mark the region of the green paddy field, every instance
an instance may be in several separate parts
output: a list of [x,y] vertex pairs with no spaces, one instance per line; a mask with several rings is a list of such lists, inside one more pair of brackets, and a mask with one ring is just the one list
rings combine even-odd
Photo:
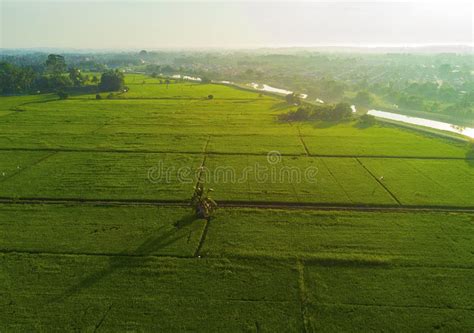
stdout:
[[[167,87],[156,79],[130,73],[126,78],[130,91],[109,99],[96,100],[94,95],[76,95],[61,101],[54,95],[0,97],[0,287],[0,332],[58,331],[111,332],[171,331],[176,332],[381,332],[473,332],[474,323],[474,161],[466,143],[383,123],[362,129],[355,121],[339,124],[278,122],[277,116],[291,109],[279,98],[216,84],[172,83]],[[221,206],[210,221],[194,219],[187,205],[199,175],[214,189],[213,197]],[[263,179],[258,173],[259,168],[265,168]],[[310,179],[303,173],[311,169]]]

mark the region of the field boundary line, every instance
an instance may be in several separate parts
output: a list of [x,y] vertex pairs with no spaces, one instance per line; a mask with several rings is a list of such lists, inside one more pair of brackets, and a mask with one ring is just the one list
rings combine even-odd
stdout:
[[301,131],[299,126],[297,126],[298,134],[300,141],[305,151],[307,156],[311,156],[311,153],[310,153],[308,148],[304,140],[303,139]]
[[408,309],[412,308],[417,309],[423,309],[446,310],[461,310],[470,311],[474,310],[474,307],[450,307],[446,306],[446,307],[414,305],[399,305],[379,304],[375,304],[353,303],[339,303],[321,302],[317,302],[317,304],[328,306],[329,305],[340,305],[347,306],[370,307],[376,307],[397,308]]
[[1,183],[15,177],[16,176],[29,169],[35,166],[52,156],[58,153],[58,152],[53,151],[55,152],[53,152],[42,157],[32,163],[28,165],[24,168],[0,180],[0,184]]
[[[243,209],[244,208],[286,210],[309,210],[332,211],[363,211],[370,212],[374,211],[381,212],[455,212],[474,213],[474,207],[470,206],[444,206],[440,205],[436,206],[408,205],[382,205],[380,204],[354,205],[335,203],[287,202],[238,201],[226,200],[216,200],[220,207],[227,208]],[[0,197],[0,204],[9,204],[68,205],[112,206],[148,206],[171,207],[189,207],[188,200],[168,200],[104,199],[72,198],[55,198],[33,197],[14,198],[10,197]]]
[[304,262],[300,259],[296,259],[296,268],[298,272],[298,288],[301,316],[303,327],[303,332],[306,333],[312,332],[309,319],[307,315],[308,309],[307,310],[308,300],[308,293],[306,288],[305,277],[305,271]]
[[[128,149],[98,149],[76,148],[47,148],[43,147],[31,148],[7,147],[0,147],[0,151],[22,151],[26,152],[45,151],[81,153],[124,153],[137,154],[146,153],[169,154],[190,154],[199,155],[204,152],[198,150],[194,151],[164,150],[142,149],[136,149],[132,150]],[[474,161],[474,158],[458,157],[447,157],[425,156],[393,156],[371,155],[351,155],[329,154],[315,154],[305,155],[301,153],[284,153],[280,152],[282,156],[304,156],[316,158],[360,158],[383,159],[403,159],[426,160],[437,160]],[[268,152],[257,153],[253,152],[230,152],[208,151],[206,155],[214,155],[247,156],[267,156]],[[224,136],[222,135],[211,135],[214,137]]]
[[372,176],[374,180],[379,183],[392,198],[393,199],[397,202],[399,206],[403,206],[402,204],[394,194],[382,183],[380,179],[378,179],[362,162],[358,159],[360,158],[355,158],[356,161]]
[[[104,252],[91,253],[85,252],[71,252],[65,251],[57,252],[42,250],[31,250],[9,249],[0,249],[0,254],[8,255],[55,256],[73,256],[96,257],[112,257],[135,258],[165,258],[191,260],[195,258],[194,255],[164,254],[154,254],[146,253],[142,254],[136,253],[128,253],[118,252],[114,253]],[[437,265],[421,265],[407,262],[405,263],[391,263],[386,265],[383,269],[414,269],[418,268],[422,269],[445,270],[455,270],[470,271],[474,270],[474,267]],[[215,259],[220,259],[224,258],[233,259],[251,259],[264,258],[268,259],[269,257],[265,255],[231,255],[227,256],[213,255],[212,254],[206,258]],[[320,266],[320,263],[312,262],[313,258],[306,258],[310,261],[304,264],[303,259],[298,259],[306,266]],[[271,257],[271,260],[277,262],[287,262],[289,257]],[[380,269],[379,265],[373,269]]]
[[105,320],[109,313],[112,308],[113,304],[111,304],[106,310],[103,315],[99,321],[95,326],[94,333],[99,329]]
[[183,255],[149,254],[127,253],[115,253],[99,252],[95,253],[91,252],[72,252],[64,251],[60,252],[46,251],[36,250],[0,249],[0,254],[13,254],[36,255],[47,255],[70,256],[81,256],[104,257],[112,257],[135,258],[164,258],[187,259],[193,259],[194,257],[190,255]]

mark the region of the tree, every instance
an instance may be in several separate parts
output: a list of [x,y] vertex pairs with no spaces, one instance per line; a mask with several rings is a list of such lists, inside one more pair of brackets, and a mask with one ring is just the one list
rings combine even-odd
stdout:
[[364,106],[368,106],[372,104],[373,102],[373,96],[367,91],[359,91],[354,99],[354,102],[357,104]]
[[139,53],[140,56],[146,56],[148,54],[146,50],[141,50]]
[[84,81],[84,77],[82,75],[80,70],[76,68],[70,68],[69,71],[69,77],[71,80],[74,86],[78,87],[82,85]]
[[19,67],[9,63],[5,62],[0,62],[0,93],[4,94],[19,93],[24,93],[29,91],[33,86],[36,78],[36,74],[31,68],[27,67]]
[[195,212],[196,218],[210,219],[217,208],[217,204],[208,194],[214,190],[210,189],[205,191],[203,183],[198,183],[196,187],[195,186],[195,191],[193,196],[191,200],[191,205]]
[[124,77],[123,73],[117,70],[111,70],[102,74],[101,79],[99,85],[99,90],[102,91],[118,91],[123,89],[124,85]]
[[334,120],[337,121],[349,119],[352,115],[352,110],[349,104],[347,103],[339,103],[335,105],[331,115],[332,115],[330,120]]
[[45,65],[46,63],[47,70],[51,73],[55,75],[59,75],[65,71],[66,69],[66,65],[65,60],[63,56],[54,54],[50,54],[47,59]]
[[295,93],[291,93],[285,96],[285,98],[286,102],[291,105],[297,104],[298,106],[301,103],[299,98]]

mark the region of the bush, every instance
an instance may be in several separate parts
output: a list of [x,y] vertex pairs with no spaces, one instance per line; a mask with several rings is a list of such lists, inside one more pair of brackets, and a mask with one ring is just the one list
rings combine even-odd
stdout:
[[208,95],[208,99],[211,100],[215,97],[211,94],[212,95]]
[[63,91],[58,91],[57,94],[60,100],[64,100],[68,98],[69,97],[68,93],[67,93]]
[[109,93],[107,96],[107,99],[112,99],[116,96],[112,93]]
[[375,117],[368,114],[365,114],[361,116],[358,121],[359,125],[366,127],[375,125],[376,124],[376,120]]
[[99,94],[96,94],[95,98],[97,99],[95,100],[101,100],[102,98],[103,97]]

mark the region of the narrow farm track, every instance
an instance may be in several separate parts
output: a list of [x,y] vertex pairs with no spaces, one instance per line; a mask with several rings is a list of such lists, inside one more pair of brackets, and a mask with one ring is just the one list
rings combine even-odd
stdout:
[[399,200],[390,189],[388,189],[386,185],[367,168],[357,157],[356,160],[366,171],[375,181],[381,185],[384,189],[392,198],[394,200],[398,203],[399,206],[402,206],[402,204]]
[[[98,149],[76,148],[9,148],[1,147],[0,151],[16,151],[33,152],[44,151],[59,152],[98,153],[116,153],[137,154],[146,153],[169,154],[183,154],[202,155],[204,151],[192,151],[170,150],[135,149],[131,150],[125,149]],[[425,160],[449,160],[470,161],[474,161],[474,157],[457,157],[423,156],[412,156],[394,155],[390,156],[376,155],[351,155],[329,154],[311,154],[307,155],[306,153],[283,153],[282,151],[281,156],[302,156],[328,158],[346,158],[350,159],[359,158],[384,159],[402,159]],[[215,152],[209,151],[205,153],[210,156],[217,156],[221,155],[226,156],[267,156],[267,152],[262,153],[254,152]]]
[[[392,205],[358,205],[314,203],[296,202],[277,202],[245,201],[233,201],[223,200],[217,202],[220,208],[245,208],[268,209],[279,209],[341,211],[365,211],[388,212],[459,212],[474,213],[474,207],[452,206]],[[80,205],[103,206],[150,206],[189,207],[188,200],[157,200],[113,199],[97,199],[75,198],[10,198],[0,197],[0,204],[55,205]]]

